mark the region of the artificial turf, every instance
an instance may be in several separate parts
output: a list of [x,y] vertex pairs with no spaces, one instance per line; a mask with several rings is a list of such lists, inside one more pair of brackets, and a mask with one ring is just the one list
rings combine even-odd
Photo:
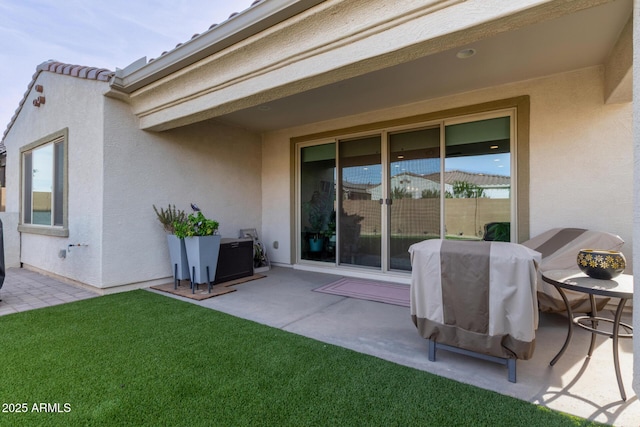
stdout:
[[0,425],[42,426],[126,426],[481,426],[579,426],[600,425],[522,401],[273,328],[143,290],[139,290],[0,317],[0,401],[2,405]]

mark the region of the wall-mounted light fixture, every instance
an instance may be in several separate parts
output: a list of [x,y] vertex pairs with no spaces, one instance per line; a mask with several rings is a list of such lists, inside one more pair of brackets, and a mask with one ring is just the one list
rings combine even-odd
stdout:
[[469,49],[465,49],[461,50],[456,54],[457,58],[462,59],[466,59],[476,55],[477,51],[476,50],[472,48],[467,48]]
[[41,85],[35,85],[35,91],[39,93],[43,93],[43,86]]

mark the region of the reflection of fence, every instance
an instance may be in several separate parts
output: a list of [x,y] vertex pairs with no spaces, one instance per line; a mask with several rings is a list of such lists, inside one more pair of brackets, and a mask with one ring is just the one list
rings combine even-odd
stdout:
[[[510,199],[492,199],[488,198],[466,199],[445,199],[445,223],[448,235],[456,235],[481,237],[485,223],[499,221],[510,221]],[[391,235],[414,235],[439,234],[440,224],[440,199],[395,199],[391,208]],[[365,218],[361,221],[361,231],[363,235],[381,233],[381,211],[379,202],[375,200],[342,200],[343,206],[346,214],[356,214]]]
[[51,202],[52,192],[33,192],[33,211],[45,212],[46,211],[51,211]]
[[445,199],[445,206],[446,218],[445,223],[448,235],[476,236],[481,237],[484,231],[484,225],[490,222],[510,222],[510,199],[502,199],[478,198],[476,199]]

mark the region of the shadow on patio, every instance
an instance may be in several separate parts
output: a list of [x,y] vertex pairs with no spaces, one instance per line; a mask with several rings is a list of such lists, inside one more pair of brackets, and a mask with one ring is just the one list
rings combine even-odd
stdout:
[[[532,359],[517,362],[517,383],[510,383],[504,366],[440,350],[436,362],[429,362],[427,355],[427,341],[421,338],[411,320],[408,308],[320,293],[310,290],[336,280],[337,276],[276,267],[266,273],[268,277],[236,286],[237,291],[219,297],[198,301],[162,294],[261,323],[425,371],[589,419],[619,426],[637,426],[640,418],[640,403],[631,388],[632,356],[632,340],[620,340],[620,362],[628,400],[621,402],[612,361],[611,341],[599,335],[593,357],[585,359],[591,335],[583,330],[575,330],[573,339],[565,354],[553,368],[548,363],[561,347],[566,335],[566,317],[542,313],[536,337],[536,348]],[[23,269],[9,269],[0,296],[0,315],[92,297],[96,294]],[[630,323],[629,314],[624,320]]]

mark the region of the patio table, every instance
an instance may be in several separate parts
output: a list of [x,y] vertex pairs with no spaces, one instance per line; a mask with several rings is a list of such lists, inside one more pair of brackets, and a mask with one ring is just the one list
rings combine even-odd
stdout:
[[[620,370],[618,350],[618,339],[623,338],[632,338],[633,327],[620,321],[627,300],[633,298],[633,275],[623,274],[610,280],[594,279],[577,270],[551,270],[542,273],[543,280],[552,285],[557,289],[566,305],[568,322],[568,331],[566,339],[558,354],[551,360],[550,365],[554,365],[564,353],[568,346],[573,334],[573,326],[576,325],[591,332],[591,340],[588,352],[589,358],[592,354],[595,344],[595,339],[597,334],[613,338],[613,355],[615,372],[622,400],[626,401],[626,396]],[[570,305],[565,294],[564,289],[588,294],[591,302],[591,312],[586,315],[574,316]],[[619,302],[613,319],[598,316],[595,300],[595,296],[602,296],[614,298],[618,298]],[[612,332],[598,329],[598,322],[604,322],[613,324]],[[620,325],[628,329],[631,333],[620,333]]]

